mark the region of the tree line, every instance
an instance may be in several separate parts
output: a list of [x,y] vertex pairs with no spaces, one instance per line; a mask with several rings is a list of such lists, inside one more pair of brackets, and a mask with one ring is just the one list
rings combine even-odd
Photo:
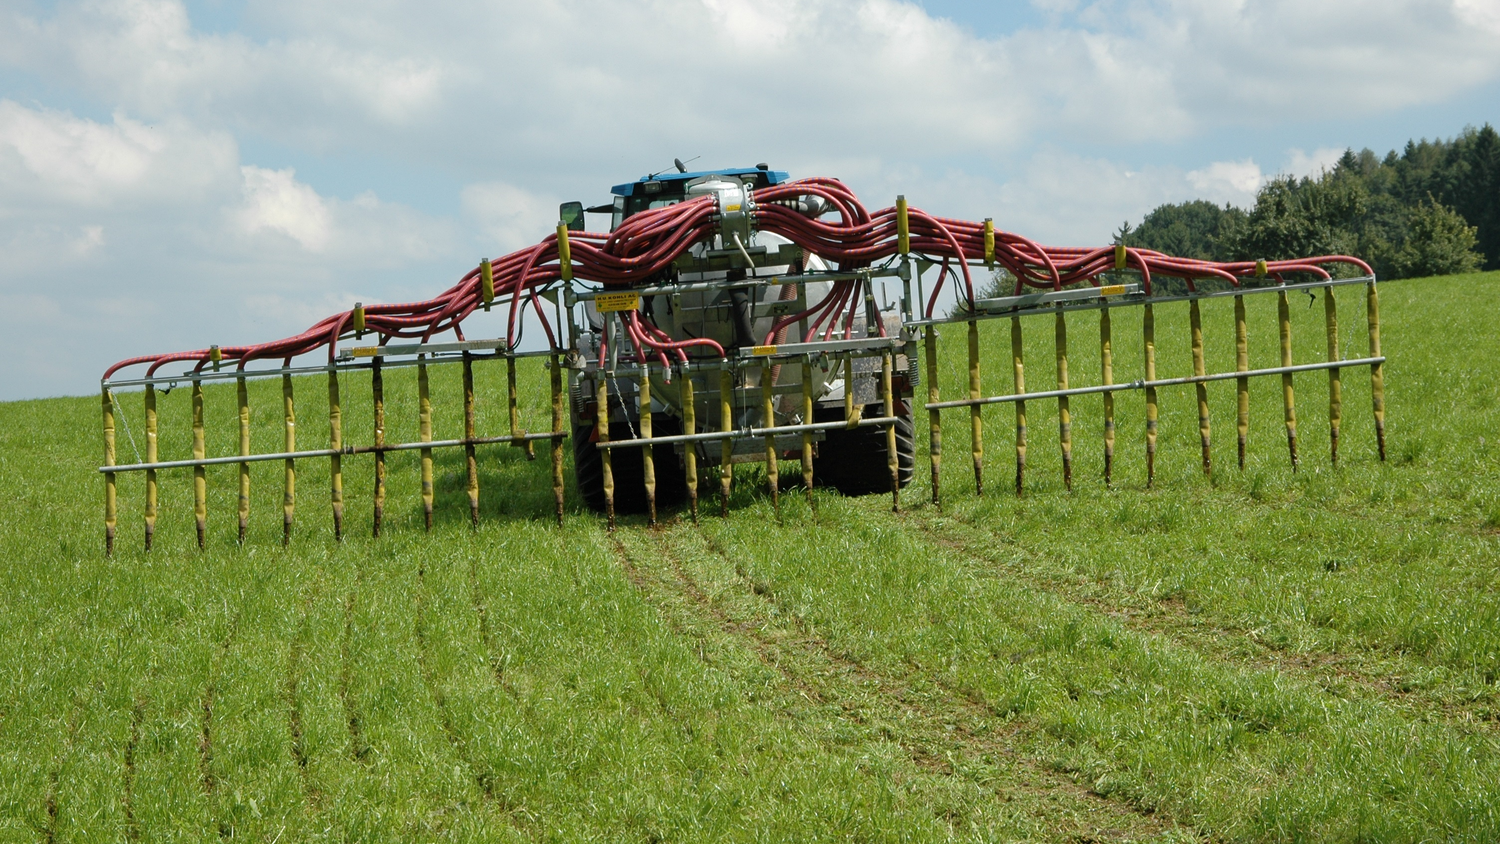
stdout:
[[1126,222],[1117,233],[1117,241],[1185,257],[1222,261],[1271,260],[1327,254],[1350,254],[1366,260],[1381,278],[1401,278],[1500,269],[1500,135],[1488,123],[1480,129],[1469,128],[1451,140],[1409,141],[1399,155],[1393,150],[1382,158],[1367,148],[1357,153],[1349,148],[1332,168],[1312,177],[1277,176],[1260,188],[1252,210],[1200,200],[1158,206],[1134,229]]

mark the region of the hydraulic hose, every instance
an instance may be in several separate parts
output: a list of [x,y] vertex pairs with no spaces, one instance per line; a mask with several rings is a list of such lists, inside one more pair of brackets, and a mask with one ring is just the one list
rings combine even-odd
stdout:
[[[397,338],[428,339],[448,331],[462,338],[462,322],[479,309],[498,302],[506,308],[507,341],[514,346],[522,309],[529,300],[553,350],[559,349],[557,336],[537,297],[563,280],[558,237],[554,232],[532,246],[492,260],[493,299],[485,299],[479,266],[464,274],[454,286],[427,301],[371,305],[329,316],[297,335],[268,343],[220,347],[217,362],[244,364],[255,360],[290,359],[325,349],[331,361],[340,339],[370,332],[383,344]],[[808,178],[754,191],[755,227],[781,236],[847,272],[898,256],[898,212],[893,206],[870,213],[846,185],[830,178]],[[568,232],[571,278],[609,288],[639,286],[656,277],[693,246],[718,234],[717,207],[713,198],[706,196],[631,215],[612,232]],[[1055,290],[1100,283],[1100,275],[1116,269],[1115,247],[1046,247],[1013,232],[993,231],[994,262],[1015,276],[1017,293],[1028,287]],[[1140,272],[1148,294],[1154,276],[1182,278],[1192,290],[1197,279],[1214,278],[1237,286],[1252,276],[1282,280],[1288,272],[1306,274],[1321,280],[1331,278],[1328,265],[1348,265],[1370,275],[1370,265],[1352,256],[1326,255],[1275,261],[1210,262],[1170,256],[1156,251],[1131,247],[1124,249],[1125,265]],[[951,273],[961,280],[962,302],[972,307],[975,295],[969,261],[986,254],[983,224],[933,216],[914,208],[907,209],[911,251],[946,264],[938,285]],[[808,338],[850,333],[859,307],[857,282],[840,280],[820,303],[775,323],[769,337],[800,319],[809,319]],[[721,345],[706,339],[671,341],[660,330],[629,317],[627,335],[641,359],[650,352],[680,356],[692,347],[724,354]],[[149,376],[170,362],[193,362],[198,368],[210,362],[211,348],[133,357],[114,363],[103,373],[105,381],[124,368],[145,365]],[[734,290],[736,344],[754,343],[748,316],[748,292]],[[816,220],[800,212],[800,208],[818,208]],[[926,305],[929,316],[937,298]]]

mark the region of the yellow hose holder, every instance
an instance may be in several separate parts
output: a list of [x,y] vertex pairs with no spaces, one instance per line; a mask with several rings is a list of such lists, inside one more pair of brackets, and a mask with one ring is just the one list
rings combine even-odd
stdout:
[[1255,269],[1255,277],[1265,277],[1268,273],[1267,265],[1265,259],[1256,260]]
[[1124,243],[1115,244],[1115,255],[1114,268],[1118,271],[1126,268],[1127,260],[1127,248]]
[[482,302],[487,311],[494,298],[494,286],[492,266],[488,258],[481,260],[480,269]]
[[906,255],[910,253],[910,243],[907,199],[902,195],[898,195],[896,202],[898,249],[899,254]]
[[566,223],[559,222],[557,226],[557,242],[559,262],[562,280],[570,282],[573,278],[571,263],[571,253]]
[[222,360],[222,352],[220,346],[216,345],[212,345],[209,350],[209,357],[215,371],[219,371]]
[[984,260],[987,266],[993,266],[995,259],[995,236],[993,218],[985,218],[983,225],[984,249]]
[[353,327],[357,335],[361,337],[366,329],[365,310],[362,303],[356,303],[352,312],[352,319]]

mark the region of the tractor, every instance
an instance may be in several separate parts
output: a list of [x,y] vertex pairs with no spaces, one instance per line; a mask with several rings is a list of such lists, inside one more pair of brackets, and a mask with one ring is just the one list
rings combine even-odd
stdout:
[[[886,431],[878,426],[825,425],[811,433],[813,478],[847,496],[888,492],[911,481],[915,463],[911,401],[917,382],[915,347],[904,336],[898,302],[878,303],[869,292],[850,312],[811,367],[783,365],[742,368],[732,378],[733,391],[726,401],[719,393],[722,356],[751,358],[788,345],[808,346],[809,315],[827,311],[840,274],[829,262],[776,233],[755,230],[753,191],[788,182],[788,174],[761,165],[751,168],[649,175],[612,188],[613,203],[584,209],[580,202],[564,203],[559,217],[581,230],[584,212],[610,215],[612,233],[635,214],[709,196],[722,211],[717,227],[665,268],[630,288],[583,301],[583,320],[570,348],[570,415],[576,484],[584,500],[598,512],[606,509],[597,386],[625,361],[639,365],[651,350],[631,336],[640,332],[677,342],[710,339],[718,345],[692,344],[674,365],[652,368],[646,403],[635,380],[611,379],[607,443],[613,443],[614,508],[620,512],[645,512],[653,506],[646,486],[644,448],[624,449],[617,444],[639,439],[643,428],[660,441],[651,445],[658,501],[676,505],[687,495],[685,469],[689,450],[698,462],[719,459],[720,442],[683,436],[685,381],[692,380],[693,417],[704,430],[745,432],[731,441],[731,463],[767,462],[767,445],[750,430],[845,421],[847,393],[854,420],[881,418],[879,352],[894,338],[903,338],[894,360],[895,440],[898,474],[892,480]],[[793,432],[776,435],[773,450],[780,459],[802,460],[803,436]],[[814,221],[830,209],[814,196],[794,203],[795,211]],[[812,415],[809,419],[801,403],[804,373],[811,372]],[[787,325],[782,318],[802,315]]]

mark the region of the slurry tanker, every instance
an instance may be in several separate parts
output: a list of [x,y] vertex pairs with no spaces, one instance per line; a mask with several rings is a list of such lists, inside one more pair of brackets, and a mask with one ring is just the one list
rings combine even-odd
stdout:
[[[394,451],[418,451],[423,519],[430,529],[436,498],[433,453],[461,448],[470,518],[480,520],[479,466],[490,446],[549,449],[556,518],[566,513],[565,450],[571,448],[574,485],[583,502],[614,525],[616,513],[642,513],[653,523],[660,507],[682,505],[697,519],[700,489],[716,490],[725,513],[738,467],[761,462],[768,497],[778,506],[784,465],[806,494],[821,485],[849,495],[890,494],[893,508],[915,473],[917,396],[926,414],[932,501],[941,505],[942,411],[967,414],[975,494],[984,494],[984,408],[1009,403],[1014,409],[1015,491],[1025,489],[1028,402],[1056,402],[1064,481],[1072,486],[1072,397],[1103,395],[1104,483],[1112,482],[1116,444],[1115,393],[1143,391],[1146,483],[1154,483],[1160,388],[1195,386],[1203,469],[1212,463],[1208,383],[1234,381],[1238,462],[1244,467],[1251,379],[1280,378],[1290,460],[1299,463],[1293,380],[1295,373],[1327,373],[1331,456],[1336,462],[1342,414],[1340,370],[1366,366],[1371,378],[1377,448],[1384,459],[1384,409],[1376,279],[1364,261],[1340,255],[1218,263],[1177,257],[1120,243],[1084,248],[1044,246],[992,224],[933,216],[898,199],[872,213],[836,178],[797,179],[763,165],[696,172],[671,171],[614,186],[608,205],[563,204],[557,229],[531,247],[481,262],[432,300],[398,304],[357,304],[283,340],[132,357],[110,366],[102,378],[106,545],[112,551],[118,527],[118,480],[133,473],[144,474],[144,543],[149,548],[157,526],[159,473],[191,472],[199,544],[208,530],[208,468],[237,466],[239,538],[246,538],[253,466],[279,463],[284,542],[293,536],[298,463],[327,459],[333,532],[345,532],[344,474],[373,472],[371,530],[379,536],[386,506],[386,456]],[[1293,361],[1288,293],[1322,293],[1329,355],[1314,363]],[[158,393],[182,382],[191,387],[191,454],[165,459],[159,450]],[[1245,298],[1259,293],[1278,296],[1279,365],[1250,369]],[[416,369],[418,439],[396,443],[385,438],[386,375],[398,368]],[[252,450],[248,382],[268,378],[281,381],[281,450]],[[1157,307],[1189,318],[1192,372],[1165,377],[1155,369]],[[1205,362],[1202,303],[1233,299],[1235,369],[1211,373]],[[218,381],[236,385],[238,447],[209,455],[204,389]],[[1335,289],[1363,288],[1369,344],[1365,358],[1341,358]],[[1055,381],[1038,388],[1025,369],[1023,327],[1039,318],[1053,322]],[[1071,386],[1068,330],[1089,314],[1098,315],[1096,383]],[[1112,313],[1139,308],[1141,370],[1125,375],[1115,367]],[[296,435],[309,377],[326,381],[327,438],[311,445]],[[1009,389],[987,394],[981,332],[1008,325],[1011,353],[999,368]],[[954,398],[940,396],[939,336],[958,348],[966,389]],[[435,408],[430,371],[447,365],[462,368],[461,407]],[[116,433],[135,415],[146,451],[124,464]],[[505,367],[505,396],[475,390],[475,369]],[[359,422],[343,413],[349,388],[369,391],[372,418]],[[508,424],[499,432],[479,430],[477,408],[494,402]],[[434,439],[434,415],[463,418],[462,437]],[[521,407],[551,408],[546,430],[526,430]],[[504,324],[499,337],[470,339],[465,325]],[[588,216],[609,216],[609,231],[588,231]],[[141,412],[127,412],[123,400],[140,389]]]

